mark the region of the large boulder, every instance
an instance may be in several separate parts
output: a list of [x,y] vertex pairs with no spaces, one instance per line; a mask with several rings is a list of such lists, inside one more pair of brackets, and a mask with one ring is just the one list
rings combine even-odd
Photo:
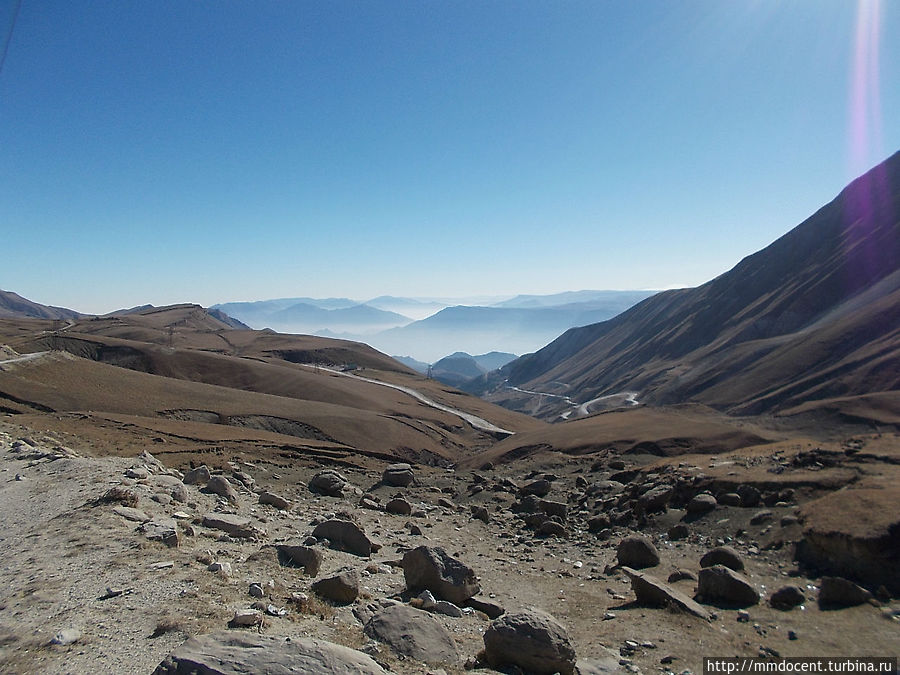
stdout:
[[349,604],[355,601],[359,595],[360,589],[360,574],[354,570],[342,570],[336,574],[316,581],[311,588],[319,596],[339,604]]
[[449,663],[456,666],[460,658],[456,645],[451,635],[441,622],[427,612],[406,605],[396,604],[377,611],[364,625],[364,632],[370,637],[386,644],[395,652],[403,656],[428,663]]
[[844,608],[863,604],[872,598],[872,594],[867,590],[844,578],[832,576],[823,576],[820,581],[820,587],[818,601],[820,608],[829,609]]
[[325,539],[329,541],[331,548],[348,552],[361,557],[369,557],[373,551],[379,550],[380,546],[371,540],[358,525],[350,521],[338,519],[333,519],[321,523],[315,527],[312,535],[318,539]]
[[702,602],[725,607],[745,607],[757,604],[760,597],[758,592],[748,580],[738,573],[723,565],[717,565],[701,569],[698,578],[698,585],[695,597]]
[[238,503],[238,495],[234,488],[225,476],[217,475],[212,477],[207,481],[206,488],[207,491],[217,495],[221,496],[231,503]]
[[641,569],[655,566],[659,564],[660,560],[658,551],[650,539],[642,535],[633,535],[623,539],[620,543],[617,550],[617,560],[619,565],[637,569]]
[[286,544],[277,546],[277,552],[279,563],[284,566],[293,567],[303,567],[306,573],[311,576],[317,575],[321,567],[324,556],[320,549],[301,545],[289,545]]
[[621,567],[622,571],[629,576],[636,599],[639,604],[652,607],[674,607],[703,619],[710,620],[710,614],[696,602],[676,589],[648,574],[626,567]]
[[325,469],[314,475],[310,481],[309,486],[310,491],[319,494],[335,497],[339,497],[343,496],[343,490],[348,484],[347,479],[342,475],[336,471],[331,469]]
[[508,613],[493,621],[484,634],[485,656],[489,665],[494,668],[506,665],[514,665],[527,672],[540,675],[558,673],[570,675],[574,672],[576,658],[574,646],[565,628],[552,616],[539,610],[529,609],[512,613]]
[[235,632],[201,636],[188,640],[163,660],[152,675],[193,675],[199,673],[207,675],[245,675],[249,673],[265,673],[269,675],[292,675],[300,672],[309,675],[377,675],[386,673],[371,657],[353,649],[322,640],[259,635]]
[[701,568],[711,567],[715,565],[723,565],[737,572],[744,570],[744,564],[737,552],[732,548],[728,546],[720,546],[712,549],[702,556],[700,560],[700,564]]
[[404,463],[399,463],[386,466],[382,476],[382,484],[395,487],[404,487],[408,486],[414,482],[415,478],[411,465]]
[[429,590],[438,598],[446,600],[461,606],[466,600],[479,593],[480,589],[474,571],[465,564],[446,553],[443,548],[437,547],[420,546],[404,554],[401,564],[408,589],[413,592]]

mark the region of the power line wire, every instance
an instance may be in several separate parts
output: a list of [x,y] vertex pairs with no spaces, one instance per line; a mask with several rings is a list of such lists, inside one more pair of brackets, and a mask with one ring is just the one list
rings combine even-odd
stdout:
[[14,30],[19,12],[23,0],[16,0],[13,11],[12,17],[8,31],[3,44],[2,52],[0,52],[0,74],[2,74],[3,67],[5,63]]

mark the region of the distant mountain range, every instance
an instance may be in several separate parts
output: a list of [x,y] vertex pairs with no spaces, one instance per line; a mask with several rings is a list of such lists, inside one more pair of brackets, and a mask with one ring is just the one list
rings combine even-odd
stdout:
[[696,401],[738,415],[828,408],[852,416],[855,408],[890,410],[884,420],[900,414],[900,157],[899,153],[844,188],[838,197],[768,247],[744,259],[731,270],[697,288],[661,292],[608,321],[569,330],[536,353],[522,357],[466,388],[512,409],[527,410],[549,419],[609,395],[633,392],[641,403],[662,404]]
[[405,354],[415,361],[428,364],[457,351],[479,354],[494,351],[522,354],[539,348],[569,328],[597,322],[614,316],[651,295],[654,291],[607,291],[571,291],[553,295],[523,295],[499,300],[492,306],[461,304],[448,306],[449,299],[381,296],[362,303],[344,298],[290,298],[252,302],[236,302],[214,305],[211,309],[222,311],[255,329],[270,328],[283,333],[310,334],[365,342],[388,354]]
[[536,350],[569,328],[591,324],[613,317],[639,300],[651,296],[653,291],[604,291],[603,296],[581,303],[568,303],[561,306],[501,307],[456,306],[446,308],[428,318],[370,336],[366,341],[377,349],[392,354],[412,354],[415,358],[432,362],[446,354],[458,351],[474,354],[498,351],[522,354]]

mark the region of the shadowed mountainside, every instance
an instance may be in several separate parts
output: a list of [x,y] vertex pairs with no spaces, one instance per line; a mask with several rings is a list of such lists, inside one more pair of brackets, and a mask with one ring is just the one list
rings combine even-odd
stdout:
[[44,305],[31,301],[13,292],[0,290],[0,318],[31,318],[64,320],[81,318],[84,314],[68,309]]
[[[883,394],[893,404],[900,379],[900,152],[849,185],[839,196],[790,232],[719,277],[699,287],[659,293],[609,321],[570,330],[539,351],[516,360],[499,371],[466,388],[503,405],[553,419],[571,405],[615,392],[636,391],[642,403],[663,404],[697,401],[738,415],[788,410],[815,401],[840,408],[840,400]],[[535,394],[521,391],[552,393],[535,412]]]

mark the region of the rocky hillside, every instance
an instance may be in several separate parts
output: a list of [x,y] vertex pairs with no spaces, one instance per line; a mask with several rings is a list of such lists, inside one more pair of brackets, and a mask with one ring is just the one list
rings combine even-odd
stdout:
[[72,310],[40,304],[29,300],[11,291],[0,290],[0,318],[34,318],[64,320],[80,318],[84,315]]
[[771,245],[739,263],[734,269],[697,288],[663,292],[646,300],[610,321],[570,330],[539,351],[516,360],[476,386],[466,387],[513,409],[533,410],[535,395],[550,394],[538,414],[552,419],[571,406],[608,394],[633,390],[642,403],[659,404],[694,401],[739,414],[788,410],[805,403],[897,391],[900,386],[900,152],[849,185],[837,198]]

